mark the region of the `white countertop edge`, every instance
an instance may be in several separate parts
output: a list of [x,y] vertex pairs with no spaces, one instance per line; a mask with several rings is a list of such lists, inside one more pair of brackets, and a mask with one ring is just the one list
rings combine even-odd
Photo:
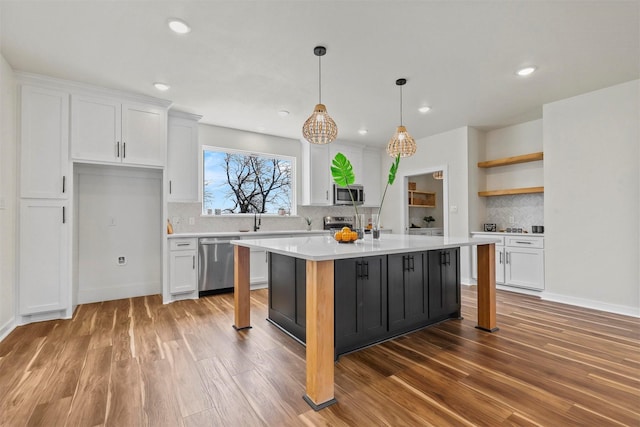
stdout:
[[424,236],[400,234],[384,234],[377,241],[368,236],[363,240],[348,244],[339,243],[329,236],[311,236],[282,239],[277,238],[263,239],[231,240],[232,244],[245,247],[264,250],[283,255],[314,261],[321,261],[354,258],[366,256],[397,254],[442,249],[498,243],[500,239],[486,238],[457,238],[437,236]]
[[177,238],[189,238],[212,237],[237,237],[242,239],[251,237],[252,236],[273,236],[294,234],[307,235],[320,235],[329,234],[328,230],[275,230],[271,231],[247,231],[249,232],[241,231],[208,232],[188,232],[169,234],[166,237],[170,239]]
[[473,235],[478,234],[487,235],[492,234],[490,235],[509,236],[517,236],[538,237],[544,237],[544,233],[521,233],[499,232],[488,232],[478,231],[474,231],[470,233]]

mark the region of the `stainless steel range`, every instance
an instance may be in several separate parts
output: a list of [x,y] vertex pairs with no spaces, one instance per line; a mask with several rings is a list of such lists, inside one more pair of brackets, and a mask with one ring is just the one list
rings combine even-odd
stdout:
[[351,216],[327,216],[323,218],[324,226],[324,230],[330,230],[334,232],[339,230],[346,226],[353,229],[354,218]]

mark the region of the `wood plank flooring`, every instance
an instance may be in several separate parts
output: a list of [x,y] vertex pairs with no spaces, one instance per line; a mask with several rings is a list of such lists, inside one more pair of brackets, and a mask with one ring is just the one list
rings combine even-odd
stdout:
[[640,426],[640,319],[558,304],[503,291],[497,293],[497,321],[500,331],[492,334],[476,330],[476,287],[463,287],[463,320],[452,320],[346,356],[335,364],[337,404],[316,413],[302,400],[305,378],[305,349],[266,321],[267,290],[251,292],[252,329],[238,332],[233,329],[233,296],[229,294],[163,305],[159,295],[78,306],[72,320],[49,321],[18,327],[0,345],[0,425],[7,426],[422,426],[520,425],[524,426]]

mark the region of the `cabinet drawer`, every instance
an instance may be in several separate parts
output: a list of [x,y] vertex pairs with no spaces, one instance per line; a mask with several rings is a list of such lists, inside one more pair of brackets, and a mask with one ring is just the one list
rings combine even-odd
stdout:
[[540,248],[544,248],[544,239],[540,237],[535,237],[511,236],[506,238],[506,246],[517,247]]
[[489,233],[483,234],[475,233],[471,236],[473,237],[482,238],[489,238],[496,239],[500,240],[494,244],[497,246],[503,246],[505,243],[505,236],[501,235],[497,235],[494,233]]
[[187,238],[183,239],[170,239],[170,251],[181,250],[195,250],[197,247],[197,239],[193,238]]

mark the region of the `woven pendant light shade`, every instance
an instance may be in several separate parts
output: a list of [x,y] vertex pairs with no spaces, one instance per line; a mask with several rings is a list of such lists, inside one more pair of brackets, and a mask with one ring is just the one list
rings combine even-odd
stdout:
[[437,180],[442,180],[443,178],[443,171],[438,171],[433,173],[433,178]]
[[336,139],[338,131],[336,123],[328,114],[325,105],[322,104],[321,91],[322,84],[321,83],[321,57],[326,54],[326,48],[323,46],[315,46],[314,53],[318,58],[318,73],[319,77],[318,82],[319,100],[315,107],[313,112],[303,125],[302,129],[303,137],[309,142],[315,144],[326,144],[330,143]]
[[312,114],[305,122],[302,129],[304,138],[311,143],[316,144],[326,144],[330,143],[336,139],[338,131],[337,126],[333,119],[327,114],[325,104],[317,104]]
[[390,140],[387,147],[387,152],[390,156],[395,158],[398,154],[401,157],[408,157],[414,155],[417,147],[414,139],[408,133],[404,126],[398,126],[396,132]]
[[400,126],[398,126],[396,132],[390,140],[387,146],[387,152],[390,156],[395,158],[399,155],[401,157],[408,157],[414,155],[417,148],[415,140],[410,136],[402,122],[402,86],[406,84],[406,79],[402,78],[397,80],[396,81],[396,85],[400,87]]

